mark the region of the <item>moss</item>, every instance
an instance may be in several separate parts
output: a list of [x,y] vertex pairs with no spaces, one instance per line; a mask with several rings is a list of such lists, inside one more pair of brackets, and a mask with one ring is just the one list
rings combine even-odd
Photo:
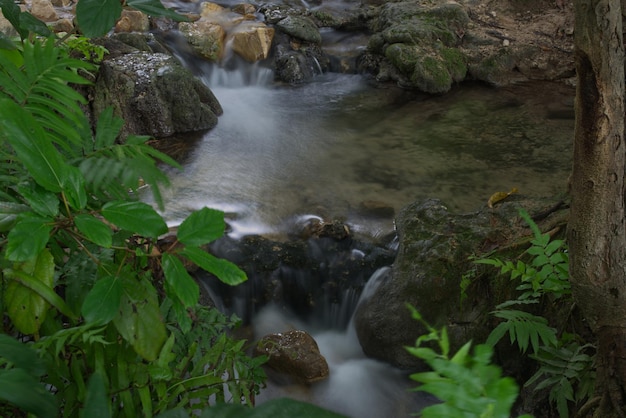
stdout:
[[411,78],[411,82],[421,90],[428,93],[446,93],[450,88],[453,81],[451,76],[442,59],[436,56],[424,56],[417,64],[414,72]]
[[443,47],[438,51],[440,55],[443,60],[446,67],[452,78],[455,82],[459,82],[465,79],[467,72],[467,65],[466,60],[464,54],[457,49],[453,48]]
[[386,48],[385,52],[385,56],[399,71],[408,76],[410,76],[414,71],[416,64],[419,60],[422,52],[420,48],[412,45],[408,45],[401,43],[395,43]]

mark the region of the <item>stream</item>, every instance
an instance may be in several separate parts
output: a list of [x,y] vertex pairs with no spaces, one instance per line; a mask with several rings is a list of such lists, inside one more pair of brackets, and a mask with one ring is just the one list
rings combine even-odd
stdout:
[[[394,215],[409,203],[426,198],[440,198],[453,212],[471,212],[485,205],[492,193],[516,188],[528,197],[557,196],[565,192],[571,166],[572,140],[574,131],[573,88],[559,84],[538,82],[497,89],[467,82],[444,96],[426,96],[387,85],[377,85],[363,75],[321,73],[310,83],[293,87],[275,83],[271,69],[236,61],[222,67],[180,57],[210,87],[225,110],[216,127],[195,142],[191,153],[185,158],[183,171],[169,171],[172,187],[164,191],[164,216],[170,225],[176,225],[192,211],[207,206],[225,211],[231,238],[236,239],[249,235],[286,236],[312,219],[328,221],[338,220],[348,226],[352,235],[375,241],[394,233]],[[355,418],[407,417],[433,401],[429,396],[408,390],[416,386],[407,379],[407,374],[363,355],[349,319],[355,306],[374,291],[384,269],[370,277],[362,291],[345,298],[350,302],[333,310],[342,316],[339,326],[322,327],[302,321],[281,308],[270,305],[256,313],[252,321],[255,337],[296,328],[310,331],[330,365],[330,378],[310,386],[270,383],[257,399],[258,403],[284,395],[311,402]],[[229,313],[245,315],[245,299],[238,306],[221,306]],[[372,216],[370,207],[384,208],[384,216]],[[219,307],[221,299],[215,288],[208,288]]]

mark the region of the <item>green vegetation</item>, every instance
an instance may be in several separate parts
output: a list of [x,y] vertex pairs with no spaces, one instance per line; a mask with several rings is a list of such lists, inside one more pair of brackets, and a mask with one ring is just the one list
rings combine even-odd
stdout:
[[[569,261],[565,241],[551,238],[549,234],[542,233],[527,212],[520,210],[520,215],[530,227],[533,233],[529,248],[521,256],[531,256],[529,261],[503,261],[497,258],[485,258],[474,260],[478,264],[497,267],[501,273],[520,283],[516,288],[520,295],[498,305],[492,314],[502,320],[490,334],[485,344],[477,345],[471,355],[471,342],[467,343],[451,358],[446,328],[438,330],[426,323],[415,309],[410,307],[414,318],[424,324],[429,333],[418,338],[415,347],[407,347],[410,353],[423,360],[432,368],[431,372],[413,374],[411,378],[422,384],[415,389],[428,392],[439,398],[443,403],[422,410],[422,416],[469,417],[508,417],[518,392],[518,387],[512,379],[501,377],[501,371],[497,366],[490,364],[495,345],[508,333],[510,344],[516,344],[522,354],[531,348],[530,358],[537,362],[537,372],[524,384],[537,390],[549,389],[549,400],[555,407],[560,417],[568,417],[572,404],[580,408],[593,393],[595,377],[595,347],[582,341],[581,337],[568,330],[565,324],[555,329],[545,317],[528,310],[546,302],[553,305],[559,302],[572,304],[568,276]],[[476,271],[472,270],[461,279],[461,303],[467,297],[466,292],[471,281],[476,278]],[[439,346],[440,354],[422,344],[435,342]]]
[[[207,208],[195,212],[180,224],[171,245],[162,246],[158,238],[169,233],[166,223],[153,207],[136,199],[138,189],[146,183],[159,203],[161,187],[168,182],[156,163],[178,165],[167,156],[146,145],[147,137],[118,138],[123,122],[109,109],[101,114],[94,131],[81,107],[87,102],[72,86],[89,84],[84,76],[97,70],[94,65],[71,57],[71,47],[100,59],[102,51],[90,47],[85,38],[75,37],[68,43],[58,42],[45,27],[11,1],[1,2],[2,10],[21,36],[17,41],[3,36],[0,52],[0,134],[2,159],[0,163],[1,309],[5,319],[0,337],[0,416],[15,416],[25,412],[44,417],[104,416],[153,416],[175,408],[202,408],[210,403],[233,402],[251,405],[263,382],[262,357],[251,359],[243,353],[245,341],[235,341],[225,333],[236,324],[216,311],[199,305],[199,288],[183,264],[191,262],[232,286],[247,280],[244,272],[226,260],[218,259],[203,250],[202,246],[222,236],[225,226],[223,213]],[[80,2],[83,11],[88,10],[89,1]]]
[[[423,360],[431,367],[432,371],[412,374],[410,378],[420,383],[416,390],[428,392],[435,396],[443,402],[424,408],[421,412],[421,417],[447,417],[451,418],[478,417],[508,418],[518,394],[518,387],[513,378],[502,377],[500,368],[490,363],[494,348],[487,344],[476,345],[471,353],[472,343],[468,342],[459,349],[454,355],[450,357],[450,348],[446,327],[438,330],[426,322],[415,308],[409,306],[413,318],[425,326],[430,333],[420,336],[413,347],[407,347],[408,352]],[[423,345],[425,343],[436,343],[439,351]]]
[[526,382],[526,386],[534,386],[534,390],[550,389],[550,401],[555,405],[560,416],[568,417],[570,404],[580,405],[593,394],[595,376],[594,345],[584,343],[583,339],[574,332],[568,332],[567,324],[561,324],[557,328],[553,327],[545,317],[528,311],[542,303],[572,305],[569,278],[569,260],[565,241],[558,239],[552,240],[548,233],[542,233],[526,211],[520,210],[520,215],[531,228],[533,235],[530,246],[523,255],[531,256],[527,263],[519,259],[515,262],[491,258],[477,259],[476,263],[489,265],[499,268],[501,273],[520,283],[515,289],[520,292],[517,298],[503,302],[496,307],[493,315],[503,320],[491,333],[486,343],[494,347],[507,333],[511,344],[516,344],[524,354],[530,346],[532,350],[531,358],[538,362],[538,371]]

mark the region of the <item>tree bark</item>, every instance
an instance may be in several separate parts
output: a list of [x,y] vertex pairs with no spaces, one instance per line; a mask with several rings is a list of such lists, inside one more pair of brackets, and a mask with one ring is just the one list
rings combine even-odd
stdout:
[[599,417],[626,416],[626,267],[625,190],[626,151],[624,140],[624,53],[622,34],[622,20],[620,0],[575,0],[575,56],[578,81],[576,96],[576,117],[571,194],[572,201],[568,237],[570,252],[570,271],[573,296],[597,338],[597,377],[596,390],[603,399],[594,415]]

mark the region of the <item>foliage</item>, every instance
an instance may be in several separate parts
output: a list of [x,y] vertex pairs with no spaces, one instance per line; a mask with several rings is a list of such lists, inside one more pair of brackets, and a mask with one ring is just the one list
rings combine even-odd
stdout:
[[[89,37],[93,37],[105,35],[120,17],[122,10],[122,3],[118,0],[81,0],[76,7],[76,17],[79,25],[84,34]],[[159,0],[126,0],[124,3],[128,6],[153,16],[165,16],[177,20],[185,20],[186,18],[170,10],[165,8]]]
[[594,391],[595,373],[595,359],[592,354],[595,350],[594,346],[590,344],[581,345],[572,338],[563,338],[557,347],[541,347],[537,353],[531,356],[540,364],[539,370],[524,384],[529,387],[539,381],[534,390],[541,390],[545,388],[550,388],[550,401],[556,405],[560,417],[569,417],[569,410],[568,401],[575,402],[590,398]]
[[491,258],[476,259],[475,263],[490,265],[500,269],[500,274],[508,274],[511,280],[517,280],[521,283],[515,289],[521,292],[517,298],[503,302],[496,307],[493,315],[504,320],[493,329],[486,342],[493,347],[505,334],[509,334],[511,344],[517,343],[521,352],[525,353],[530,345],[533,349],[530,357],[538,362],[540,369],[526,382],[525,386],[536,385],[535,390],[550,388],[550,402],[555,404],[560,417],[569,417],[568,401],[577,403],[589,397],[593,392],[595,377],[594,347],[590,344],[580,344],[577,338],[551,326],[546,318],[521,309],[511,309],[512,306],[525,307],[538,306],[545,297],[553,301],[570,299],[571,295],[569,280],[569,259],[565,242],[559,239],[551,240],[549,233],[541,233],[539,228],[526,211],[520,208],[520,215],[530,227],[534,237],[524,254],[530,256],[531,260],[527,263],[519,259],[515,262]]
[[[13,1],[0,0],[2,12],[17,30],[21,40],[14,43],[4,35],[0,40],[0,249],[0,309],[6,317],[0,337],[0,416],[16,416],[20,410],[42,417],[108,416],[152,416],[175,408],[198,409],[213,403],[232,401],[250,406],[263,381],[262,358],[251,359],[244,354],[244,341],[235,341],[226,335],[233,323],[217,312],[199,306],[199,287],[189,274],[185,265],[194,264],[233,286],[246,280],[246,274],[233,264],[208,254],[202,247],[223,235],[225,226],[223,213],[209,208],[200,209],[184,220],[166,246],[160,238],[170,230],[155,208],[138,200],[139,188],[148,187],[160,204],[160,188],[168,182],[158,163],[177,165],[174,161],[146,144],[147,137],[118,138],[123,122],[108,109],[100,115],[94,131],[83,110],[85,99],[73,87],[90,83],[83,76],[96,70],[94,65],[71,57],[67,46],[51,37],[44,39],[32,35],[50,35],[45,25],[18,8]],[[95,13],[93,9],[112,2],[93,2],[81,1],[81,16]],[[127,1],[138,8],[152,10],[159,1]]]
[[[429,325],[415,308],[409,306],[413,318],[422,323],[430,333],[420,336],[413,347],[406,347],[410,354],[423,360],[431,367],[432,371],[412,374],[410,378],[420,383],[416,390],[429,392],[440,399],[442,403],[423,408],[421,417],[497,417],[508,418],[518,394],[518,386],[511,377],[501,377],[501,371],[498,366],[491,364],[492,346],[484,344],[476,345],[471,353],[472,342],[465,343],[454,355],[450,357],[450,348],[446,327],[438,330]],[[425,343],[436,343],[440,352],[423,345]]]

